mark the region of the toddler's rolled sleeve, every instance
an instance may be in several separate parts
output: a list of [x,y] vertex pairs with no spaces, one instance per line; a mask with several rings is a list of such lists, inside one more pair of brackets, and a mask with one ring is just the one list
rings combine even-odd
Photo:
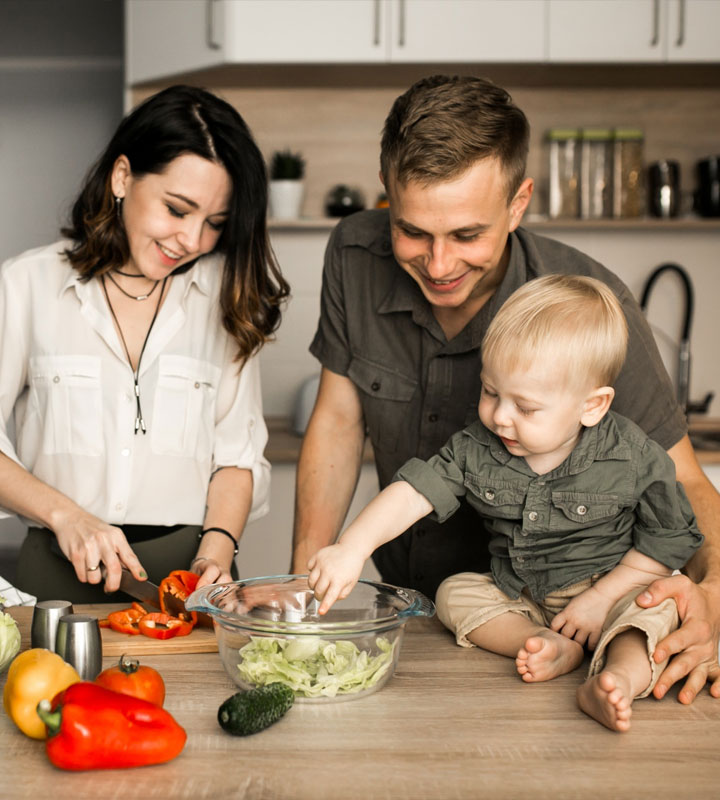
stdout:
[[638,472],[639,488],[639,499],[636,509],[637,520],[634,532],[634,545],[637,550],[673,569],[681,569],[701,545],[704,538],[698,529],[695,517],[682,485],[676,480],[674,463],[661,447],[652,440],[647,440],[640,461],[641,466]]

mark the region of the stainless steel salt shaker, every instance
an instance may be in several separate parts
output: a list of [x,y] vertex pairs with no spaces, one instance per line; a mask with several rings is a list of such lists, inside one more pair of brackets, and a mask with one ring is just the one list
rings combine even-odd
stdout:
[[72,613],[61,617],[58,623],[56,642],[56,651],[63,659],[74,667],[83,680],[94,680],[100,672],[102,667],[102,647],[100,630],[98,620],[92,616]]
[[43,648],[54,651],[56,642],[56,634],[59,620],[64,616],[73,613],[73,605],[67,600],[49,600],[36,603],[33,613],[31,625],[31,647],[36,648]]

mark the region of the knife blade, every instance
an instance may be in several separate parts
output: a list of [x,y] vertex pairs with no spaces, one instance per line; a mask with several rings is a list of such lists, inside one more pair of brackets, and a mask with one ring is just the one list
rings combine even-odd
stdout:
[[[120,584],[120,589],[130,596],[142,603],[145,603],[159,609],[160,608],[159,587],[155,584],[148,580],[137,580],[125,566],[122,570]],[[103,578],[105,578],[106,571],[103,567]]]

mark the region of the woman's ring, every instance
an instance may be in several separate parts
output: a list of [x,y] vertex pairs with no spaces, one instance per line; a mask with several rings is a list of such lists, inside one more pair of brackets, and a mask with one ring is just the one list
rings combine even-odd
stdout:
[[90,572],[98,570],[100,567],[99,563],[98,565],[97,565],[93,567],[89,567],[87,568],[87,572]]

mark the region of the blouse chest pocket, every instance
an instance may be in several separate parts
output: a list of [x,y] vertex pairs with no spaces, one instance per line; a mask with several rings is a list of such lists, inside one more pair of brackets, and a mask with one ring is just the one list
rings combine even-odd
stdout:
[[370,430],[373,446],[386,452],[396,452],[401,431],[405,429],[408,416],[408,405],[417,389],[417,382],[374,362],[355,356],[351,362],[348,371],[348,376],[359,389],[366,426]]
[[158,360],[158,381],[154,399],[152,421],[150,428],[152,451],[158,454],[192,457],[206,461],[212,457],[214,434],[214,417],[217,389],[221,373],[220,369],[207,362],[183,356],[163,355]]
[[620,503],[618,495],[612,494],[596,494],[585,492],[553,492],[551,496],[553,520],[560,530],[594,526],[599,523],[612,520],[620,512]]
[[31,357],[29,367],[29,377],[31,389],[31,402],[40,418],[42,427],[42,453],[50,455],[57,454],[68,454],[86,456],[100,456],[103,451],[101,370],[101,358],[90,356],[53,356]]
[[482,514],[493,518],[512,519],[521,519],[522,517],[526,494],[523,488],[507,483],[485,480],[482,476],[466,475],[464,483],[469,493],[470,502]]

